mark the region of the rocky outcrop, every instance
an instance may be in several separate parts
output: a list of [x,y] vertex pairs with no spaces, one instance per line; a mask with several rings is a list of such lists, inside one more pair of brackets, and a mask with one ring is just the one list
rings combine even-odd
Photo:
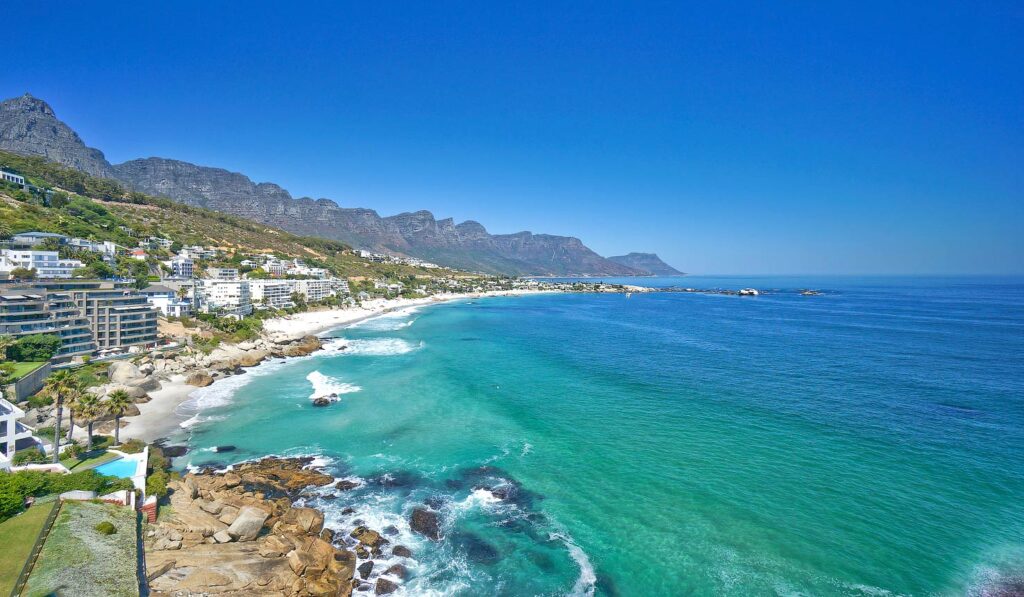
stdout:
[[75,131],[56,118],[53,110],[47,103],[26,93],[22,96],[0,102],[0,149],[6,150],[25,155],[39,156],[97,177],[114,178],[113,170],[100,150],[87,147]]
[[434,541],[440,540],[440,519],[438,513],[429,509],[420,507],[413,510],[410,519],[410,526],[412,530]]
[[316,336],[308,335],[303,337],[296,342],[284,348],[282,352],[283,356],[288,357],[305,356],[311,354],[322,347],[322,342]]
[[636,270],[645,275],[666,276],[679,276],[684,274],[666,263],[655,254],[651,253],[638,253],[634,252],[627,255],[608,257],[609,260],[614,262]]
[[333,481],[332,477],[304,468],[309,460],[275,458],[242,465],[227,474],[189,474],[179,481],[171,482],[170,512],[147,531],[145,546],[151,593],[155,596],[185,594],[322,596],[351,594],[356,559],[354,553],[331,543],[331,533],[324,533],[322,513],[314,509],[294,506],[290,498],[280,494],[311,485],[323,485]]

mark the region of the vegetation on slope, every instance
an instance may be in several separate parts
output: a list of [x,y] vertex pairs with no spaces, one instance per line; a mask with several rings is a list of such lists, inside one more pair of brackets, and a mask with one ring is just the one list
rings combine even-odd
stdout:
[[[319,238],[299,236],[241,218],[127,190],[115,181],[99,179],[41,158],[0,151],[0,166],[21,173],[34,185],[58,189],[48,200],[8,185],[0,188],[0,240],[21,232],[36,230],[116,243],[128,247],[136,246],[139,240],[151,236],[166,238],[181,244],[219,247],[227,251],[274,254],[284,258],[300,258],[313,267],[325,267],[340,277],[381,277],[395,279],[418,275],[437,275],[440,271],[404,265],[375,263],[360,258],[342,243]],[[133,278],[140,272],[126,272]]]

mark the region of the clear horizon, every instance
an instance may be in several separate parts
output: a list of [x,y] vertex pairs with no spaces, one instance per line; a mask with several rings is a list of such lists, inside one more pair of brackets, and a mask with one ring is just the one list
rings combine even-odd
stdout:
[[520,5],[517,10],[494,7],[368,7],[350,4],[284,12],[271,5],[251,5],[244,11],[198,3],[151,7],[98,3],[63,7],[57,13],[35,4],[8,7],[9,23],[46,23],[45,32],[26,26],[10,28],[2,98],[30,93],[50,103],[58,115],[113,163],[157,155],[240,172],[259,182],[276,182],[296,196],[327,197],[346,207],[366,207],[385,215],[427,209],[439,218],[480,221],[491,233],[528,231],[577,237],[603,256],[654,251],[673,267],[697,275],[846,275],[999,276],[1024,274],[1024,65],[1023,12],[1018,4],[940,3],[925,11],[879,3],[850,8],[770,7],[751,2],[716,9],[657,5]]

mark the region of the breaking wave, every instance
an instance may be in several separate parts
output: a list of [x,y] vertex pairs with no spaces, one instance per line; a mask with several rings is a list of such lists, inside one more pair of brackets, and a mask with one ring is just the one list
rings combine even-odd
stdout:
[[323,374],[318,371],[313,371],[305,377],[312,385],[313,391],[309,397],[311,400],[322,397],[330,399],[332,401],[339,401],[341,394],[352,393],[360,391],[361,387],[356,385],[340,381],[335,378],[330,377]]

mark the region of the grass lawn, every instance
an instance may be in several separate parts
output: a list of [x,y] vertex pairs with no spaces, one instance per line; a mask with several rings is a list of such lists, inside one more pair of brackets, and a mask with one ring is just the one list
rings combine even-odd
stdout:
[[95,451],[84,454],[79,457],[73,457],[59,460],[60,462],[70,470],[80,471],[89,469],[102,464],[116,459],[120,457],[116,454],[104,450],[100,451]]
[[44,362],[12,362],[13,367],[14,367],[12,375],[13,379],[16,380],[20,379],[24,376],[33,371],[44,364]]
[[27,559],[31,549],[46,518],[57,502],[38,504],[30,508],[26,511],[0,524],[0,555],[0,595],[8,595],[12,590],[19,574]]
[[[49,535],[27,585],[25,595],[39,597],[55,594],[65,597],[90,597],[100,595],[113,597],[138,595],[136,535],[136,512],[127,508],[106,503],[66,501],[63,506]],[[104,535],[96,530],[96,525],[105,521],[111,522],[117,530],[114,534]]]

